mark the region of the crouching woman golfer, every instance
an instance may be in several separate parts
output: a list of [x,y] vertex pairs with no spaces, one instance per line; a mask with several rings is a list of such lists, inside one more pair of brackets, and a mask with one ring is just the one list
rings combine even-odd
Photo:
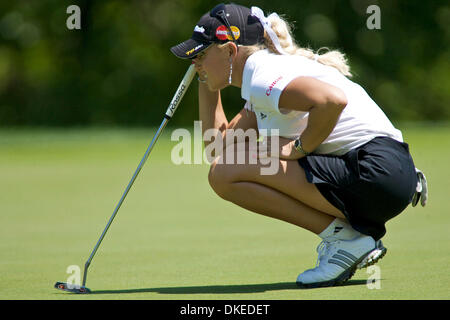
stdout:
[[[334,286],[347,281],[357,269],[374,263],[387,252],[380,240],[386,234],[385,223],[403,211],[417,194],[416,189],[419,179],[407,145],[403,142],[401,132],[394,127],[384,113],[360,86],[348,79],[350,72],[343,54],[335,50],[321,55],[297,46],[292,38],[288,24],[275,13],[265,17],[261,9],[256,7],[248,8],[234,4],[221,4],[202,16],[196,25],[192,38],[170,49],[177,57],[193,60],[199,76],[199,113],[203,129],[217,128],[225,137],[226,129],[244,130],[279,129],[279,171],[272,175],[261,175],[260,164],[228,164],[223,159],[225,152],[217,154],[209,172],[209,182],[216,193],[221,197],[251,211],[288,222],[317,234],[322,240],[317,250],[319,254],[316,267],[298,275],[297,284],[302,287]],[[230,85],[241,88],[241,94],[246,103],[243,109],[229,122],[222,106],[220,91]],[[426,199],[423,193],[422,206]]]

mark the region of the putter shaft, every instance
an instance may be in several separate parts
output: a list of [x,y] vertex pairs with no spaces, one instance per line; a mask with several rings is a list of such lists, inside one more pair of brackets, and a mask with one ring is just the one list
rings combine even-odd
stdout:
[[126,188],[115,209],[107,224],[95,246],[93,250],[85,264],[83,278],[83,287],[86,283],[87,271],[91,262],[99,247],[102,241],[114,219],[123,202],[132,186],[136,178],[141,170],[153,148],[153,147],[169,120],[165,117],[151,142],[139,164],[132,177]]
[[160,135],[170,119],[171,119],[189,86],[196,72],[195,69],[194,64],[191,64],[177,89],[167,110],[163,120],[139,164],[125,190],[107,224],[89,257],[85,264],[83,278],[83,282],[82,286],[85,288],[87,276],[87,272],[92,260],[115,217],[122,204],[133,184],[136,178],[141,170]]

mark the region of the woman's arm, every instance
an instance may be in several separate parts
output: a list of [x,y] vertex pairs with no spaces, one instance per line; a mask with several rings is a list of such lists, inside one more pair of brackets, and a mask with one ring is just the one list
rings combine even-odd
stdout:
[[[221,100],[220,91],[210,91],[207,85],[203,83],[199,82],[198,94],[199,96],[199,118],[202,123],[202,135],[204,136],[205,131],[212,128],[220,130],[224,134],[225,130],[228,126],[228,121],[223,110],[223,108]],[[205,142],[206,147],[210,142]]]
[[308,152],[312,152],[327,138],[334,128],[343,110],[348,103],[346,95],[341,89],[319,80],[311,77],[300,77],[291,81],[281,94],[279,101],[279,108],[309,112],[307,128],[302,132],[301,139],[303,149]]
[[[257,130],[257,121],[254,112],[248,112],[243,108],[229,123],[224,112],[219,91],[210,91],[207,85],[199,82],[199,116],[202,123],[202,135],[207,130],[213,128],[221,131],[223,140],[225,143],[226,133],[226,129],[242,129],[244,132],[249,129],[253,129]],[[205,146],[212,142],[205,141]]]

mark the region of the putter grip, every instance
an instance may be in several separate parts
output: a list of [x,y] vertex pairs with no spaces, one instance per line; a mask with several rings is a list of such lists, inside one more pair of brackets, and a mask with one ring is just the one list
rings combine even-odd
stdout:
[[196,72],[194,66],[194,64],[191,64],[181,82],[173,98],[172,99],[171,103],[170,103],[165,115],[166,119],[170,120],[175,112],[184,95],[193,79],[194,76]]

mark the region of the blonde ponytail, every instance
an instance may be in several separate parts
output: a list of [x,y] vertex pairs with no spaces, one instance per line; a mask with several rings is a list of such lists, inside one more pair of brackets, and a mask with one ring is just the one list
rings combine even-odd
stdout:
[[[279,39],[281,47],[287,54],[303,56],[310,59],[315,60],[320,63],[329,66],[334,67],[344,75],[348,77],[352,76],[347,60],[344,54],[337,50],[330,50],[327,48],[320,48],[316,53],[309,48],[302,48],[298,46],[292,36],[291,27],[287,22],[277,15],[268,16],[272,29],[276,34]],[[264,46],[248,46],[249,54],[265,48],[274,53],[280,54],[273,44],[270,38],[266,32],[264,32]],[[328,50],[328,52],[321,54],[319,53],[324,49]]]

